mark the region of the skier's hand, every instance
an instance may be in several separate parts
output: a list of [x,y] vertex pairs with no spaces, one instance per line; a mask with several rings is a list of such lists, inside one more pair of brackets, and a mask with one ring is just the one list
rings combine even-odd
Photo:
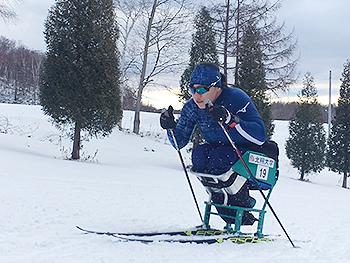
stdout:
[[213,119],[214,122],[226,122],[226,120],[230,113],[228,111],[224,106],[218,105],[213,105],[212,107],[208,109],[212,119]]
[[170,105],[168,108],[168,110],[164,109],[162,111],[160,118],[160,124],[163,129],[174,129],[176,126],[176,124],[173,113],[173,107]]
[[235,124],[239,123],[240,122],[240,118],[236,115],[234,115],[225,108],[224,106],[220,105],[214,105],[209,101],[206,102],[206,107],[214,122],[219,122],[224,123],[231,127],[231,128],[235,126]]

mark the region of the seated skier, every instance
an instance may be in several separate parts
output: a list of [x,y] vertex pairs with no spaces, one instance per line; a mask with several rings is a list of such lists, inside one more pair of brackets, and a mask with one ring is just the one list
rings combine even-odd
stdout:
[[[221,175],[229,172],[233,176],[240,177],[230,171],[233,165],[239,158],[222,129],[219,123],[223,125],[234,142],[242,154],[246,151],[250,149],[250,146],[263,145],[266,139],[266,134],[263,122],[257,110],[250,97],[244,92],[238,88],[227,87],[226,78],[214,64],[206,63],[200,63],[195,68],[191,76],[189,87],[192,97],[183,107],[178,123],[176,123],[173,114],[173,110],[171,106],[166,111],[161,114],[160,121],[161,127],[168,130],[168,137],[173,146],[176,147],[171,130],[172,130],[179,149],[183,148],[189,141],[196,125],[198,125],[205,143],[200,145],[193,149],[192,154],[192,172],[208,174],[215,178],[215,175]],[[239,188],[231,194],[225,197],[220,191],[210,191],[211,202],[243,207],[253,207],[249,193],[249,181],[241,181],[238,185]],[[243,216],[243,225],[252,225],[256,220],[252,214],[245,212]],[[216,208],[220,214],[232,215],[235,211],[225,208]],[[228,223],[234,223],[234,220],[226,217],[221,218]],[[208,178],[202,177],[201,182],[206,186],[205,182]],[[212,107],[208,108],[207,103],[208,99],[212,104]],[[234,185],[235,178],[232,179]],[[207,190],[212,188],[206,187]]]

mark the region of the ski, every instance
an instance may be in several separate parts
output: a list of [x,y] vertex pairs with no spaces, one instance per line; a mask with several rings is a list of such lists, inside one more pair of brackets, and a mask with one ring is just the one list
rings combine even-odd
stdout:
[[92,233],[100,235],[110,235],[110,236],[114,235],[129,236],[143,237],[160,236],[158,235],[167,236],[211,236],[222,235],[233,234],[230,232],[225,230],[211,229],[198,229],[198,228],[191,230],[170,231],[168,232],[134,232],[136,233],[128,232],[105,232],[89,230],[79,227],[81,226],[76,226],[78,229],[84,232],[88,233]]
[[205,244],[209,244],[222,243],[226,241],[230,241],[230,242],[239,244],[250,243],[266,242],[273,241],[273,239],[269,238],[261,238],[250,236],[242,236],[232,235],[226,236],[206,237],[202,237],[196,236],[199,238],[184,238],[186,237],[180,238],[161,238],[157,239],[143,238],[135,238],[124,236],[117,236],[113,235],[113,237],[115,237],[121,240],[122,241],[133,241],[145,243],[154,243],[158,242],[173,243],[184,243]]
[[244,243],[253,243],[274,241],[273,238],[262,237],[260,238],[253,235],[246,234],[244,235],[237,235],[230,233],[226,231],[216,230],[200,230],[180,231],[168,232],[132,233],[101,232],[88,230],[82,228],[77,226],[78,229],[86,233],[90,233],[94,234],[111,236],[120,240],[120,241],[131,242],[154,243],[158,242],[175,243],[186,243],[205,244],[209,244],[222,243],[226,241],[229,241],[233,243],[243,244]]

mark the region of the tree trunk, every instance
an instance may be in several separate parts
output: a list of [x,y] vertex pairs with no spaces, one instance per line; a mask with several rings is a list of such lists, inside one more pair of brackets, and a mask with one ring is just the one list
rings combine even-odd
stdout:
[[234,82],[237,87],[239,85],[238,80],[239,61],[239,38],[240,20],[240,0],[238,0],[237,5],[237,18],[236,41],[236,57],[235,74],[235,80]]
[[73,149],[71,159],[76,160],[80,159],[80,134],[81,130],[77,122],[75,124],[74,138],[73,145]]
[[[134,123],[133,132],[137,134],[139,134],[140,126],[140,117],[141,103],[143,87],[139,86],[136,102],[135,113],[134,119]],[[140,85],[142,85],[141,83]]]
[[342,186],[343,188],[347,188],[347,174],[348,173],[344,172],[343,177],[343,182]]
[[144,49],[143,60],[143,64],[140,79],[136,104],[134,122],[133,132],[137,134],[139,134],[140,122],[140,113],[141,105],[142,93],[145,86],[145,78],[147,65],[148,53],[149,46],[150,40],[150,36],[153,22],[156,10],[157,4],[157,0],[154,0],[151,14],[149,18],[148,27],[146,35],[145,45]]
[[227,4],[225,26],[225,38],[223,54],[224,58],[224,63],[223,61],[224,67],[224,73],[226,77],[228,76],[227,69],[227,60],[228,40],[228,34],[229,28],[228,30],[229,24],[230,6],[230,2],[231,1],[227,0]]
[[305,173],[303,168],[302,168],[299,180],[304,181],[304,175]]

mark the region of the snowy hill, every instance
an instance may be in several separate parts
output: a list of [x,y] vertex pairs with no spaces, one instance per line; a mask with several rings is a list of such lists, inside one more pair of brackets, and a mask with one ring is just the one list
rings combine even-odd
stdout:
[[[159,126],[159,114],[143,113],[141,117],[141,129],[144,137],[116,130],[108,137],[102,140],[93,139],[84,143],[83,156],[87,161],[65,161],[72,143],[61,136],[44,115],[38,106],[8,105],[0,103],[0,125],[8,134],[0,133],[0,263],[82,262],[179,262],[183,263],[192,262],[253,262],[305,262],[309,263],[332,262],[350,262],[350,230],[348,223],[350,216],[350,191],[341,188],[340,176],[325,169],[322,173],[308,177],[310,182],[300,182],[298,172],[291,167],[284,153],[284,142],[288,135],[287,122],[278,121],[274,138],[280,145],[280,178],[270,200],[272,205],[294,242],[302,248],[293,249],[269,210],[265,220],[264,233],[280,235],[275,242],[239,245],[228,242],[211,245],[164,243],[143,244],[136,242],[120,242],[112,237],[82,234],[75,225],[102,231],[156,231],[186,229],[201,223],[176,152],[169,144],[163,131]],[[202,186],[195,178],[190,177],[202,212],[207,195]],[[123,126],[131,128],[133,112],[124,112]],[[222,229],[224,225],[221,219],[213,217],[211,225]],[[188,164],[189,157],[186,151],[182,152]],[[246,227],[247,233],[252,227]]]

